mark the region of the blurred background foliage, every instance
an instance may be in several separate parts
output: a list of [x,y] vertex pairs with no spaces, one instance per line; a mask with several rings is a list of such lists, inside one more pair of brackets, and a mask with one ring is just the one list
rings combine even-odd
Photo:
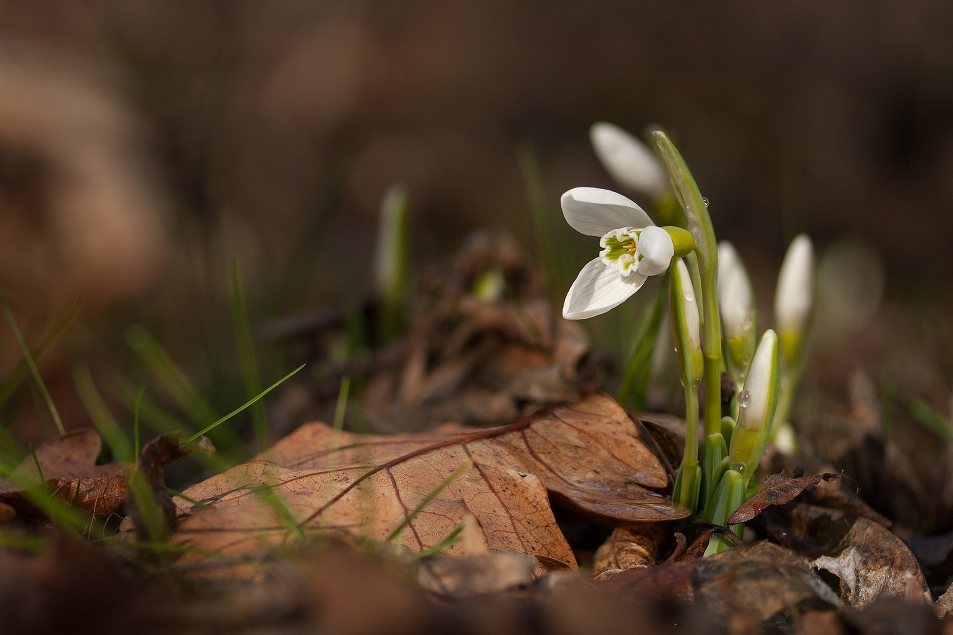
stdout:
[[[78,315],[39,362],[67,429],[89,424],[73,371],[81,364],[115,416],[128,423],[137,390],[146,385],[142,420],[155,428],[198,425],[245,402],[247,393],[229,306],[229,262],[239,264],[251,325],[329,306],[355,307],[372,292],[379,203],[390,184],[403,183],[410,201],[410,239],[416,266],[452,253],[471,230],[504,226],[530,251],[536,249],[530,199],[559,220],[558,195],[577,185],[615,188],[588,145],[588,126],[605,119],[638,134],[653,123],[672,131],[707,198],[718,236],[734,241],[754,278],[760,316],[768,323],[776,272],[788,241],[801,230],[812,234],[821,254],[818,331],[806,382],[816,410],[828,395],[843,396],[854,368],[865,368],[893,399],[923,397],[942,415],[949,414],[953,367],[950,279],[953,272],[953,5],[942,0],[850,2],[681,2],[339,1],[48,0],[0,5],[0,286],[31,345],[39,344],[78,299]],[[1,411],[5,428],[23,442],[38,440],[52,430],[35,389],[24,381]],[[261,385],[269,385],[291,370],[287,349],[261,342],[256,349]],[[595,253],[592,240],[562,232],[554,249],[570,276]],[[638,305],[586,324],[605,347]],[[20,359],[12,333],[0,338],[3,377],[13,372]],[[568,281],[557,280],[551,294],[560,303]]]

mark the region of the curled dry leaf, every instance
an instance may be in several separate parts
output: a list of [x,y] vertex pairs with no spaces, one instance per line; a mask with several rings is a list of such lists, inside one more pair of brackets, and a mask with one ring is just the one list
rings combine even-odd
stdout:
[[634,568],[649,567],[657,564],[659,546],[667,534],[656,524],[639,523],[641,524],[622,524],[615,528],[612,534],[595,552],[593,567],[593,578],[604,579],[621,571]]
[[767,477],[757,494],[737,508],[729,518],[728,524],[744,523],[756,517],[766,508],[773,505],[780,505],[785,504],[793,500],[809,487],[816,485],[823,480],[828,481],[838,476],[830,473],[795,478],[784,473],[779,473]]
[[863,607],[876,600],[887,598],[901,598],[915,602],[932,603],[932,598],[925,578],[915,557],[902,540],[886,528],[864,518],[857,518],[836,549],[829,554],[818,557],[812,564],[813,568],[828,570],[841,580],[840,596],[847,605],[857,608]]
[[14,470],[9,479],[0,479],[0,502],[5,503],[21,514],[37,513],[36,508],[21,494],[27,486],[39,483],[38,462],[48,487],[60,498],[70,503],[74,503],[95,516],[105,516],[116,510],[128,498],[128,488],[122,472],[128,464],[116,462],[104,465],[95,465],[102,448],[102,440],[94,429],[82,428],[43,442],[35,448],[36,464],[30,455]]
[[[594,394],[572,405],[551,408],[503,427],[474,431],[450,431],[390,436],[364,436],[337,432],[320,423],[307,424],[277,444],[261,460],[242,465],[188,489],[185,495],[209,505],[199,510],[179,502],[185,518],[174,537],[177,543],[234,557],[256,557],[283,544],[298,533],[343,533],[384,540],[450,475],[467,462],[473,463],[442,491],[404,528],[401,544],[419,552],[439,544],[470,512],[476,519],[486,548],[526,553],[557,566],[576,566],[574,556],[555,522],[547,493],[557,495],[589,513],[630,521],[662,521],[686,517],[689,512],[647,488],[664,488],[669,482],[659,462],[636,437],[635,425],[615,401],[603,394]],[[207,564],[199,554],[185,554],[182,564]],[[463,544],[447,547],[450,554],[466,554]]]

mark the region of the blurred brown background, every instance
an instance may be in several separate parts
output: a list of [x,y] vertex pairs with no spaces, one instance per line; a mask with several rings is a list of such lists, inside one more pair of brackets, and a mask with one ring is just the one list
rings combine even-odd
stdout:
[[[534,238],[516,148],[533,148],[554,214],[560,192],[578,185],[614,187],[588,146],[587,129],[596,120],[609,120],[637,134],[653,123],[672,131],[707,198],[719,237],[732,239],[749,262],[767,316],[776,270],[788,241],[801,230],[811,233],[822,254],[833,246],[831,302],[850,294],[839,318],[850,323],[867,299],[873,306],[845,340],[835,331],[830,341],[863,342],[874,352],[853,351],[831,374],[884,356],[892,341],[906,340],[897,369],[930,355],[941,368],[909,389],[948,391],[950,351],[948,308],[953,228],[953,4],[943,0],[843,2],[589,2],[436,1],[224,1],[48,0],[0,5],[0,287],[33,339],[75,297],[85,308],[67,346],[45,366],[64,401],[70,402],[71,365],[78,357],[95,366],[124,365],[123,329],[136,321],[148,324],[179,359],[201,359],[199,376],[214,376],[230,340],[224,286],[227,258],[235,256],[245,272],[252,319],[261,320],[369,294],[378,206],[385,189],[396,180],[406,184],[412,201],[415,260],[422,265],[455,249],[468,231],[484,226],[506,226],[531,250]],[[12,339],[4,342],[5,369],[18,361]],[[888,305],[874,322],[884,272]]]

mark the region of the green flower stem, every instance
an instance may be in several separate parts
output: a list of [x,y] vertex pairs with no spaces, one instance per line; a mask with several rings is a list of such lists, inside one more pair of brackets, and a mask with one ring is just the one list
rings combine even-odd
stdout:
[[717,246],[707,207],[687,166],[678,151],[664,132],[657,130],[654,134],[657,147],[670,175],[676,196],[686,213],[687,221],[686,227],[695,239],[701,287],[695,291],[701,295],[700,309],[703,321],[703,342],[705,393],[705,430],[706,436],[720,431],[721,413],[721,388],[720,383],[721,361],[721,324],[717,302]]
[[674,261],[669,290],[673,333],[681,380],[685,392],[686,412],[686,436],[683,458],[674,494],[674,501],[695,511],[701,486],[701,473],[698,460],[698,428],[699,410],[697,389],[702,370],[701,352],[699,348],[699,328],[697,303],[688,268],[682,259]]
[[699,407],[697,395],[697,388],[690,384],[685,386],[686,414],[686,437],[682,464],[680,468],[673,492],[673,501],[687,507],[694,512],[698,511],[698,507],[703,479],[698,457],[698,429]]
[[[711,505],[713,508],[711,512],[709,522],[723,526],[727,526],[728,519],[744,500],[745,492],[745,479],[740,473],[734,470],[727,470],[721,478]],[[731,547],[734,543],[717,534],[713,535],[705,553],[706,556],[719,552]],[[736,525],[731,528],[735,530],[740,526]]]
[[[697,254],[693,252],[686,257],[685,260],[688,266],[692,281],[693,289],[702,290],[702,286],[700,273]],[[704,307],[699,304],[699,317],[701,329],[704,329],[705,320]]]

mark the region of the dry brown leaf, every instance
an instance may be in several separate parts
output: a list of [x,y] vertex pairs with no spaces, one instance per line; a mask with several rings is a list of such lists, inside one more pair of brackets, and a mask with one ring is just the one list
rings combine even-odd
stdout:
[[770,475],[764,482],[756,495],[743,503],[734,511],[729,519],[728,524],[744,523],[756,517],[766,508],[773,505],[780,505],[788,503],[798,496],[806,489],[821,482],[821,480],[828,480],[836,478],[837,474],[820,474],[809,476],[793,477],[784,473]]
[[659,546],[666,535],[657,524],[623,524],[616,527],[608,539],[596,551],[593,564],[593,577],[600,578],[605,573],[651,566],[657,564]]
[[[128,498],[128,489],[123,473],[127,464],[116,462],[104,465],[95,465],[101,450],[102,442],[98,432],[90,428],[82,428],[40,443],[35,449],[36,460],[39,464],[47,484],[56,495],[67,502],[76,504],[95,516],[105,516],[116,510]],[[23,491],[22,483],[35,483],[39,481],[39,474],[32,456],[28,456],[17,468],[9,479],[0,479],[0,502],[8,504],[19,513],[37,513],[35,507],[19,493]]]
[[[182,544],[235,557],[255,557],[288,541],[295,533],[270,504],[256,493],[265,488],[286,502],[298,527],[305,532],[339,532],[383,540],[445,479],[468,461],[474,462],[406,527],[401,543],[413,551],[425,550],[441,542],[470,512],[475,517],[487,548],[527,553],[557,566],[576,566],[574,555],[554,520],[547,493],[556,494],[588,512],[627,521],[659,521],[683,518],[690,512],[647,488],[663,488],[669,483],[661,464],[636,437],[635,425],[616,402],[605,394],[594,394],[575,404],[549,409],[506,426],[476,431],[451,431],[389,436],[366,436],[338,433],[321,423],[306,424],[262,456],[266,459],[242,465],[190,488],[185,495],[209,505],[199,510],[179,502],[185,518],[173,539]],[[203,557],[191,552],[182,558],[184,563],[203,563]],[[467,553],[459,543],[446,550],[454,555]]]
[[812,562],[813,568],[830,571],[841,580],[841,598],[847,604],[856,608],[864,607],[875,600],[892,597],[917,602],[933,603],[926,580],[914,555],[897,536],[880,525],[863,518],[857,518],[836,549],[829,555],[823,555]]

